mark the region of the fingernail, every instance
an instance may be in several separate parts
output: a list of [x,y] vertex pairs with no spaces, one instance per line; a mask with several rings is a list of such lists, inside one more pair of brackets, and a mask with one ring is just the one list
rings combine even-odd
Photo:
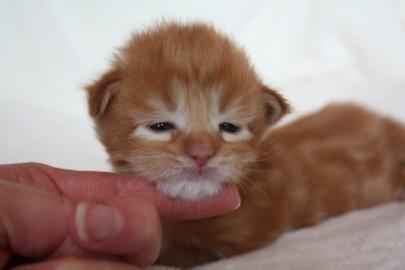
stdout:
[[239,196],[239,199],[234,209],[232,210],[238,210],[236,209],[240,208],[241,204],[241,199]]
[[110,206],[106,205],[84,203],[80,203],[76,211],[76,223],[78,235],[79,239],[83,241],[104,241],[114,239],[121,231],[123,227],[124,223],[123,217],[118,210]]

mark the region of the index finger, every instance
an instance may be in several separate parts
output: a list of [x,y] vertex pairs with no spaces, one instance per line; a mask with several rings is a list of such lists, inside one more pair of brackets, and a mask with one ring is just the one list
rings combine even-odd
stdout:
[[118,174],[103,172],[79,171],[60,169],[37,163],[24,163],[13,165],[0,165],[0,176],[9,180],[24,182],[31,184],[53,191],[58,192],[74,200],[106,200],[112,196],[134,196],[143,198],[152,202],[156,207],[160,216],[164,219],[174,220],[197,219],[223,215],[237,208],[240,203],[240,197],[236,187],[233,185],[225,185],[222,190],[213,196],[209,196],[197,201],[189,201],[178,198],[171,198],[159,192],[155,189],[153,184],[147,182],[131,174]]

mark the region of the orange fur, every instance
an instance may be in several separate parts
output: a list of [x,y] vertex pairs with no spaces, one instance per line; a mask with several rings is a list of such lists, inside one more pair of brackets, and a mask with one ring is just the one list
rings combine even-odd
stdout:
[[[315,224],[325,218],[357,208],[368,207],[398,198],[405,182],[405,128],[395,122],[350,104],[333,105],[284,127],[267,132],[269,127],[290,110],[288,104],[282,96],[262,83],[242,50],[234,45],[231,40],[204,24],[184,25],[169,22],[135,35],[128,44],[121,49],[108,73],[87,88],[90,114],[94,117],[98,136],[106,148],[115,171],[130,171],[156,183],[167,181],[168,176],[183,176],[183,166],[192,166],[192,154],[205,155],[211,164],[214,175],[225,175],[221,181],[232,181],[239,186],[243,205],[237,210],[224,216],[197,221],[163,222],[163,245],[159,262],[165,264],[186,267],[249,251],[267,244],[289,229]],[[235,121],[247,130],[246,136],[234,140],[221,133],[213,120],[218,118]],[[147,124],[160,121],[176,121],[177,127],[167,135],[157,134],[162,140],[149,139]],[[139,126],[145,128],[134,135]]]

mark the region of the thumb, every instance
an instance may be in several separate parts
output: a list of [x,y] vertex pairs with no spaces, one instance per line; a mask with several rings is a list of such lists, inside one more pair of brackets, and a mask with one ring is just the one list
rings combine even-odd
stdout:
[[75,210],[75,217],[71,227],[71,234],[74,242],[82,249],[91,252],[112,256],[119,256],[127,261],[139,266],[144,267],[153,263],[157,258],[160,251],[161,233],[160,222],[156,208],[147,200],[131,197],[113,197],[108,199],[108,204],[92,203],[90,202],[80,203]]

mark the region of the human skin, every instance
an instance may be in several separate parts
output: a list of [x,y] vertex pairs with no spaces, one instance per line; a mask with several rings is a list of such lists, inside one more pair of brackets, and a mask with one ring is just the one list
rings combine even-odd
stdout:
[[159,193],[149,184],[129,174],[116,174],[100,172],[85,172],[60,169],[37,163],[0,165],[0,269],[3,269],[14,255],[35,259],[35,263],[19,265],[14,269],[39,269],[43,270],[54,269],[99,269],[105,267],[116,269],[135,269],[149,265],[155,261],[160,250],[161,236],[160,220],[179,220],[196,219],[222,215],[238,207],[240,203],[240,197],[234,186],[227,186],[220,195],[194,202],[169,198]]

